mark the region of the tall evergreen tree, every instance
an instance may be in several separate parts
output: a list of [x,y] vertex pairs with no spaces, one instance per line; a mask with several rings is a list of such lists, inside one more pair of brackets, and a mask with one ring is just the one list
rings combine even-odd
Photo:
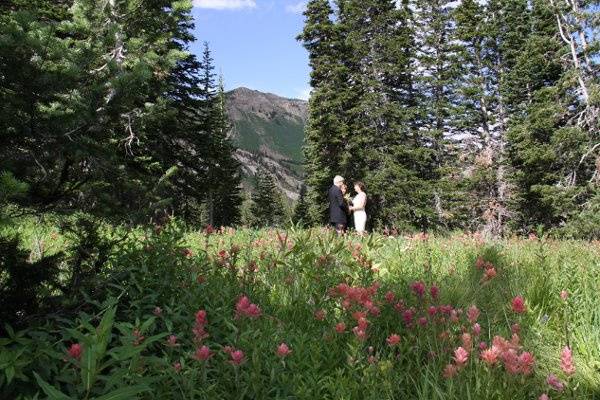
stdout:
[[284,209],[280,193],[271,174],[264,170],[258,170],[256,176],[256,186],[255,191],[252,196],[252,201],[250,209],[255,225],[259,227],[274,226],[283,223]]
[[213,120],[212,139],[215,147],[212,154],[214,158],[213,170],[217,172],[211,176],[215,180],[208,184],[214,188],[212,199],[213,205],[213,218],[212,223],[217,226],[231,226],[240,222],[240,208],[243,200],[241,194],[241,182],[240,165],[234,156],[235,149],[230,137],[231,128],[227,116],[223,81],[221,77],[219,82],[217,94],[212,107]]
[[293,223],[297,224],[301,226],[307,226],[309,219],[309,215],[308,204],[306,198],[307,189],[305,185],[302,185],[299,193],[299,197],[296,204],[294,208],[292,219]]
[[313,89],[309,105],[309,116],[305,133],[306,183],[308,187],[309,211],[311,223],[324,223],[327,208],[326,201],[326,193],[333,177],[337,174],[346,174],[347,165],[344,165],[344,159],[349,159],[345,150],[349,130],[345,117],[346,105],[342,99],[348,90],[346,84],[348,80],[347,67],[343,61],[345,51],[342,33],[333,20],[333,10],[328,0],[309,0],[305,13],[306,21],[304,29],[298,38],[309,53],[309,62],[311,69],[311,85]]
[[564,26],[559,25],[568,19],[560,13],[573,11],[559,8],[551,3],[536,1],[533,5],[534,18],[533,33],[517,61],[517,65],[529,91],[521,104],[522,114],[511,126],[509,148],[510,161],[514,172],[512,178],[515,189],[514,202],[514,226],[527,232],[534,230],[539,226],[549,229],[563,226],[578,216],[581,211],[589,208],[596,197],[598,188],[593,178],[597,167],[591,150],[594,142],[593,125],[586,121],[587,112],[594,112],[585,93],[587,85],[593,85],[593,79],[578,79],[586,74],[578,75],[576,63],[573,57],[566,63],[564,55],[572,55],[570,38],[574,40],[575,34],[564,37]]

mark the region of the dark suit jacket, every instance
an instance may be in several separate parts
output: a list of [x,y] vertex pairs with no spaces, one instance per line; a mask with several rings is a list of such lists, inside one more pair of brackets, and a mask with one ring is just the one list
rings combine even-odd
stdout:
[[349,211],[348,206],[344,199],[342,194],[341,189],[334,185],[329,189],[328,195],[329,203],[329,217],[330,223],[346,225]]

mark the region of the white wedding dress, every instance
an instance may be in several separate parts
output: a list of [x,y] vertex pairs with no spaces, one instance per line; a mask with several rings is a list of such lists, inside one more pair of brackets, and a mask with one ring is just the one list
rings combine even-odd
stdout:
[[367,215],[365,210],[366,202],[367,198],[365,193],[363,192],[354,197],[353,201],[353,205],[354,209],[353,210],[354,222],[355,228],[357,232],[361,233],[365,232],[366,223],[367,219]]

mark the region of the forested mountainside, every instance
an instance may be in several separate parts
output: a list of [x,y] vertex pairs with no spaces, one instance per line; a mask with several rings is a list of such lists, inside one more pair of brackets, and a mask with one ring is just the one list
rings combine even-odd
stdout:
[[299,99],[288,99],[275,95],[245,88],[238,88],[226,94],[227,111],[233,132],[233,139],[237,147],[236,157],[241,163],[247,187],[258,169],[262,168],[271,173],[275,179],[278,187],[291,199],[297,198],[303,177],[303,157],[302,150],[304,135],[304,129],[307,117],[307,102]]

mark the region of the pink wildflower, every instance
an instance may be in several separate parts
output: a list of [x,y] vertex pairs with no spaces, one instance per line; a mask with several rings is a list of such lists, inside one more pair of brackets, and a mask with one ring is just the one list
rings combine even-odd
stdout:
[[461,367],[465,365],[468,359],[469,355],[467,351],[462,347],[458,347],[454,352],[454,360],[457,366]]
[[74,359],[79,360],[80,360],[82,353],[82,348],[81,344],[77,343],[75,343],[71,345],[67,351],[68,356]]
[[236,304],[235,318],[239,318],[243,316],[254,319],[261,316],[261,309],[255,304],[251,303],[247,296],[241,296]]
[[195,315],[196,323],[202,325],[206,325],[207,323],[207,312],[204,310],[198,310]]
[[568,376],[575,374],[576,369],[573,361],[571,349],[567,345],[561,350],[560,362],[560,366],[564,373]]
[[425,292],[425,284],[421,281],[416,281],[418,282],[413,282],[410,286],[411,290],[414,292],[417,297],[423,297]]
[[362,341],[366,340],[367,337],[366,330],[362,329],[358,326],[355,326],[352,331],[359,340]]
[[162,316],[162,310],[161,308],[157,306],[157,308],[156,306],[153,312],[154,315],[158,317]]
[[430,287],[430,294],[432,299],[435,300],[439,297],[439,286],[438,288],[435,284]]
[[180,345],[177,342],[177,336],[173,335],[170,335],[167,339],[167,346],[170,347],[176,347]]
[[517,296],[513,298],[511,305],[514,312],[519,314],[524,313],[527,311],[524,299],[522,296]]
[[566,290],[562,290],[560,293],[560,298],[564,301],[568,300],[569,294]]
[[474,324],[477,320],[480,314],[480,310],[474,304],[467,309],[467,317],[470,323]]
[[231,358],[230,362],[235,365],[241,365],[245,360],[245,355],[243,351],[241,350],[233,350],[229,353]]
[[193,358],[199,361],[205,361],[211,358],[213,355],[208,346],[204,345],[196,350]]
[[544,393],[539,396],[538,400],[550,400],[550,397],[545,393]]
[[493,346],[492,347],[483,351],[480,356],[483,361],[488,365],[493,366],[498,360],[500,353],[497,347]]
[[533,372],[533,368],[535,364],[535,359],[533,355],[531,353],[527,352],[523,352],[519,357],[518,361],[519,363],[521,373],[525,375],[529,375]]
[[407,325],[411,325],[413,321],[414,313],[415,313],[413,309],[408,309],[403,311],[402,316],[403,319],[405,324]]
[[475,323],[472,328],[473,333],[475,336],[479,336],[481,332],[481,327],[479,323]]
[[546,381],[551,388],[561,393],[564,389],[564,383],[557,377],[553,374],[549,374]]
[[468,351],[472,348],[472,344],[473,344],[471,335],[470,334],[465,332],[461,335],[462,347]]
[[175,362],[173,365],[173,367],[175,371],[176,373],[177,371],[177,373],[181,371],[182,367],[181,363],[179,362]]
[[335,327],[336,332],[342,334],[340,333],[344,333],[346,329],[346,327],[345,323],[341,322],[339,323],[337,323]]
[[401,337],[397,334],[391,334],[386,340],[386,341],[389,346],[393,346],[397,345],[400,341]]
[[390,304],[394,303],[395,299],[395,294],[393,292],[389,291],[385,294],[385,300]]
[[287,356],[292,353],[292,351],[288,346],[286,343],[282,343],[277,347],[277,351],[276,352],[278,356],[283,358]]
[[443,377],[447,379],[450,379],[457,375],[458,371],[458,369],[455,365],[451,364],[447,364],[443,372]]
[[319,321],[323,321],[325,318],[326,314],[325,310],[321,309],[317,310],[316,310],[314,314],[314,318]]
[[495,268],[493,267],[489,267],[491,268],[486,268],[485,271],[483,279],[486,281],[489,281],[494,278],[497,274],[497,272]]

